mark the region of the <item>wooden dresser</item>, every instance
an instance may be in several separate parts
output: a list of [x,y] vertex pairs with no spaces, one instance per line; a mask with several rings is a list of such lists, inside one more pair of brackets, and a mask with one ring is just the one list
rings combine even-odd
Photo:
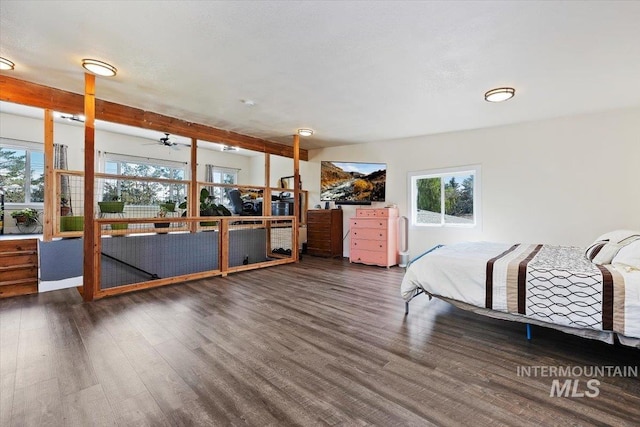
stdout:
[[350,233],[351,237],[350,250],[350,262],[361,263],[389,267],[397,264],[398,251],[397,242],[398,208],[357,208],[355,217],[350,219]]
[[335,257],[343,257],[343,211],[340,209],[334,209],[326,210],[316,209],[307,211],[307,253],[314,256]]

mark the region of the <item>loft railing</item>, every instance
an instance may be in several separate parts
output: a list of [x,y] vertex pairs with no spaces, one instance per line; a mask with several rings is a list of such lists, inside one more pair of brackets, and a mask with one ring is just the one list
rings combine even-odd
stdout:
[[[153,219],[96,219],[94,233],[96,244],[92,255],[96,261],[95,272],[94,297],[98,298],[181,282],[243,271],[295,262],[298,258],[297,222],[295,217],[225,217],[196,217]],[[105,231],[114,224],[124,223],[136,230],[153,221],[172,225],[180,224],[154,233],[129,234],[127,238],[119,237],[121,230],[105,235]],[[196,233],[184,231],[196,227]]]
[[[108,224],[120,224],[113,227],[103,226],[103,235],[119,235],[152,232],[154,221],[138,222],[136,226],[123,227],[125,222],[114,220],[135,218],[148,219],[171,218],[186,216],[195,217],[201,216],[201,212],[189,212],[188,204],[184,203],[191,187],[191,181],[157,178],[137,177],[97,173],[96,178],[94,199],[96,203],[94,210],[96,218],[105,218],[114,219]],[[55,200],[53,212],[45,212],[45,219],[51,220],[53,237],[78,237],[83,235],[84,173],[80,171],[54,170]],[[293,214],[293,193],[283,189],[248,185],[210,183],[211,182],[198,182],[198,195],[204,187],[217,205],[221,204],[233,211],[228,195],[231,190],[238,189],[245,200],[263,206],[261,213],[265,216],[283,216],[277,213],[283,213],[287,216]],[[305,226],[308,200],[307,191],[300,191],[300,213],[297,223]],[[123,204],[123,209],[119,212],[113,209],[104,210],[104,202],[111,201],[115,198]],[[186,223],[177,221],[170,224],[171,231],[187,231]],[[175,208],[168,211],[162,208],[163,203],[173,201]],[[187,209],[180,209],[181,204]]]

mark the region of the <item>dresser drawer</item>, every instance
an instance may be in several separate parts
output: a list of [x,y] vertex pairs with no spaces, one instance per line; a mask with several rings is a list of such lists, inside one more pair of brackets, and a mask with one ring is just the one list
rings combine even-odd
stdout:
[[308,247],[306,252],[310,255],[314,256],[327,257],[331,257],[336,256],[330,251],[332,250],[326,249]]
[[365,218],[379,218],[398,217],[398,210],[395,208],[370,209],[359,208],[356,211],[356,217]]
[[332,249],[331,244],[327,243],[316,242],[311,245],[307,244],[307,250],[312,251],[319,251],[329,253],[331,253]]
[[352,226],[351,231],[352,234],[351,239],[367,239],[379,241],[387,241],[387,228],[361,228]]
[[351,229],[358,228],[383,229],[387,229],[389,223],[387,219],[363,218],[350,218],[350,225]]
[[315,231],[312,231],[307,233],[307,241],[310,242],[322,242],[328,244],[332,241],[331,236],[326,233],[319,232]]
[[307,234],[328,235],[331,231],[331,224],[323,224],[307,223]]
[[350,262],[355,262],[360,263],[377,265],[384,266],[388,265],[386,252],[378,252],[363,250],[351,250],[350,255]]
[[330,217],[326,216],[308,216],[307,219],[307,224],[312,224],[316,226],[325,227],[330,226],[332,222]]
[[382,241],[359,239],[352,239],[350,245],[350,250],[363,250],[379,252],[382,251],[386,253],[388,246],[386,241]]
[[343,211],[338,209],[333,209],[329,210],[309,210],[307,213],[307,250],[310,255],[333,257],[342,257],[343,253]]

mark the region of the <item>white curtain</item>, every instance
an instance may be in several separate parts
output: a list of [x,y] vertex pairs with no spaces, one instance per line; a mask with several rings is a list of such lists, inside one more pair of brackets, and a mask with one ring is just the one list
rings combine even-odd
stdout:
[[[205,181],[208,182],[213,183],[214,181],[214,165],[209,164],[205,164]],[[206,187],[209,192],[210,196],[214,196],[214,191],[215,191],[213,186],[210,186]]]
[[[95,180],[94,195],[94,204],[97,210],[99,208],[95,205],[96,201],[102,200],[102,196],[104,191],[105,178],[100,178]],[[100,172],[104,173],[105,169],[105,152],[96,149],[95,156],[95,168],[96,172]]]
[[[53,146],[54,150],[54,169],[59,170],[68,170],[68,157],[67,152],[68,147],[63,144],[55,144],[55,142]],[[71,215],[73,214],[72,205],[70,184],[69,180],[69,176],[63,174],[60,179],[60,191],[61,197],[66,199],[71,210]]]

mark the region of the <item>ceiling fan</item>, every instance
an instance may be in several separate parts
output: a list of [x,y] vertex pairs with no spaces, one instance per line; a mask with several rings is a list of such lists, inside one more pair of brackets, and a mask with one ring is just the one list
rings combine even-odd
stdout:
[[165,137],[163,137],[159,138],[159,143],[162,145],[166,146],[173,147],[178,145],[178,143],[170,140],[169,133],[165,133]]

